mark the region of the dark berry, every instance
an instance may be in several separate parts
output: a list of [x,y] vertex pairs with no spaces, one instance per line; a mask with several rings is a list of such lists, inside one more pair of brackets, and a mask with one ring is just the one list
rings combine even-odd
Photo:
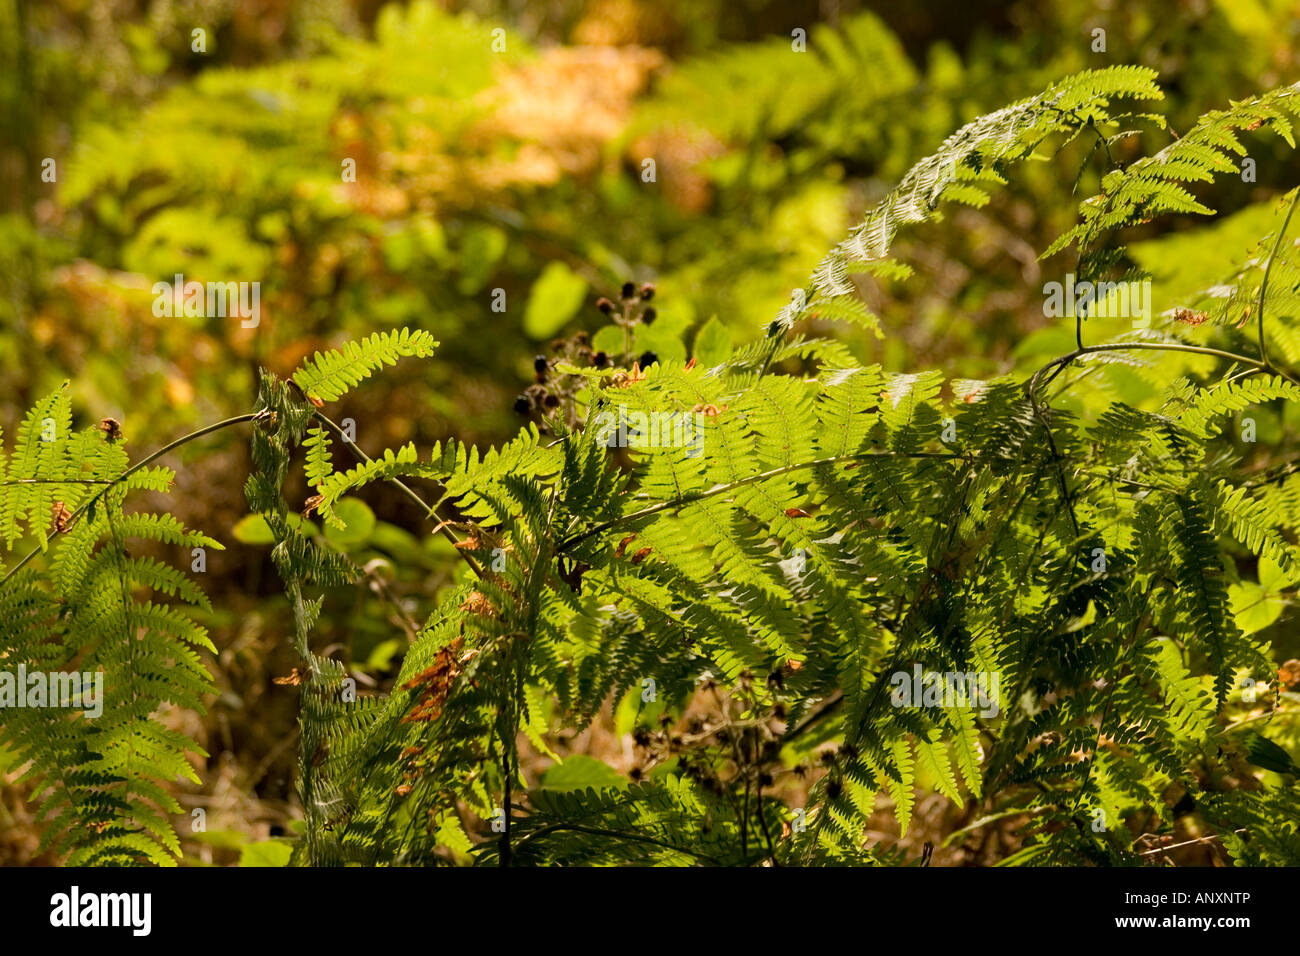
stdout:
[[655,364],[658,360],[657,354],[652,351],[645,351],[640,357],[638,361],[639,365],[643,368],[647,368],[651,365]]
[[625,282],[622,287],[621,294],[623,299],[628,300],[634,298],[636,295],[636,288],[633,282]]
[[537,355],[534,359],[533,366],[536,372],[540,373],[546,371],[548,367],[548,361],[545,356]]
[[607,367],[609,363],[608,355],[603,351],[599,351],[593,357],[593,364],[598,368],[603,369]]
[[513,408],[516,413],[522,415],[526,415],[530,413],[531,409],[531,404],[527,396],[523,395],[518,395],[514,402]]
[[607,315],[612,314],[615,309],[614,303],[607,298],[601,297],[596,304],[598,309],[603,313]]
[[640,297],[643,301],[647,301],[651,299],[655,292],[655,288],[652,284],[646,283],[648,284],[643,284],[640,290]]
[[654,323],[657,317],[657,310],[652,307],[647,307],[642,314],[642,323],[648,326]]
[[553,394],[547,394],[543,402],[546,408],[553,408],[559,405],[559,398]]

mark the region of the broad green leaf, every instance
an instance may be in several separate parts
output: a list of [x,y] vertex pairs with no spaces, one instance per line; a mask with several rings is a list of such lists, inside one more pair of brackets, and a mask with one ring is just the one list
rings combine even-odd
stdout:
[[587,289],[587,282],[562,262],[554,261],[546,266],[533,286],[524,312],[523,325],[524,332],[533,339],[545,339],[555,334],[573,317],[584,300]]

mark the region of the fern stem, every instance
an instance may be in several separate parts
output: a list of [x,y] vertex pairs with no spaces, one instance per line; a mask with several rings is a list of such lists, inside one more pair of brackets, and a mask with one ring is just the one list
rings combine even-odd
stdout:
[[1258,340],[1261,360],[1265,366],[1270,366],[1267,354],[1264,328],[1266,292],[1272,267],[1279,251],[1297,204],[1300,200],[1300,188],[1297,188],[1282,226],[1276,239],[1262,278],[1257,308],[1258,316]]
[[[1081,356],[1094,353],[1110,351],[1142,350],[1183,352],[1213,356],[1250,366],[1254,369],[1278,375],[1294,384],[1300,385],[1300,380],[1288,372],[1259,359],[1237,353],[1205,346],[1198,346],[1179,343],[1110,343],[1077,349],[1050,362],[1034,373],[1029,382],[1030,392],[1036,392],[1038,379],[1047,371],[1058,367],[1062,369]],[[1055,377],[1055,372],[1047,381]]]
[[12,479],[0,482],[0,486],[8,486],[26,484],[82,485],[113,484],[117,479],[67,478],[53,479],[29,478],[27,479]]
[[566,538],[556,546],[556,551],[561,552],[581,541],[615,527],[674,508],[729,492],[739,488],[771,478],[818,466],[876,458],[893,458],[955,460],[963,456],[949,453],[925,453],[865,452],[821,458],[785,466],[712,487],[706,490],[687,494],[602,523],[576,535]]
[[1268,477],[1242,483],[1241,487],[1251,489],[1277,483],[1283,481],[1291,475],[1297,472],[1300,468],[1296,461],[1292,460],[1251,474],[1268,474]]
[[[743,486],[805,469],[847,461],[900,457],[919,459],[957,459],[963,456],[941,453],[900,453],[875,451],[842,456],[833,456],[785,466],[653,505],[644,509],[609,520],[563,540],[555,550],[563,552],[573,545],[615,527],[674,508],[729,492]],[[1175,343],[1111,343],[1079,348],[1052,361],[1035,372],[1028,382],[1031,395],[1036,393],[1038,381],[1043,374],[1054,368],[1062,369],[1081,356],[1100,352],[1134,350],[1171,351],[1208,355],[1226,359],[1278,375],[1300,386],[1300,381],[1287,372],[1252,357],[1216,348]]]
[[498,853],[499,867],[510,867],[512,860],[511,832],[512,814],[511,800],[513,776],[514,771],[510,759],[513,741],[508,744],[506,740],[502,739],[503,802],[504,824],[503,831],[498,843]]
[[1053,468],[1061,496],[1067,511],[1076,540],[1080,534],[1080,528],[1075,508],[1073,496],[1070,491],[1064,469],[1064,459],[1058,450],[1048,417],[1046,409],[1038,403],[1037,397],[1031,389],[1029,396],[1034,415],[1041,425],[1047,440],[1048,448],[1051,455]]
[[[354,442],[347,437],[342,427],[318,410],[314,416],[338,435],[344,444],[355,457],[368,464],[373,463],[373,459],[369,456]],[[437,507],[429,505],[413,490],[398,478],[385,479],[398,488],[413,503],[422,509],[425,518],[436,517],[443,518]],[[445,517],[436,530],[445,537],[455,546],[459,546],[461,540],[447,527]],[[465,561],[478,577],[484,576],[482,569],[475,559],[457,547],[457,552]]]
[[[245,414],[226,419],[201,428],[177,439],[147,456],[128,468],[116,478],[108,480],[105,488],[97,493],[76,509],[67,521],[70,526],[114,486],[125,480],[164,455],[194,440],[227,427],[260,419],[265,415],[265,411]],[[6,583],[22,568],[37,556],[43,549],[39,546],[29,552],[0,579],[0,588]]]

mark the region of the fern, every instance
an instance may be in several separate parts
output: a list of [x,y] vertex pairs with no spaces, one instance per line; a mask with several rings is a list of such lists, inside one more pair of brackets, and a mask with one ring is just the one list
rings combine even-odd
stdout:
[[[292,620],[300,700],[299,786],[305,830],[293,860],[310,864],[902,864],[931,789],[974,819],[964,833],[1010,819],[1018,845],[1004,863],[1137,864],[1145,828],[1171,830],[1184,797],[1238,861],[1294,861],[1294,800],[1284,787],[1213,789],[1226,759],[1280,761],[1263,745],[1231,736],[1245,676],[1262,683],[1277,666],[1265,632],[1240,625],[1232,597],[1262,565],[1294,573],[1300,497],[1286,461],[1267,461],[1250,476],[1224,417],[1300,398],[1295,377],[1268,359],[1160,334],[1077,348],[1022,381],[949,381],[938,371],[897,374],[859,363],[842,345],[786,335],[805,316],[875,321],[847,299],[854,271],[900,272],[886,258],[899,228],[936,218],[942,201],[975,203],[1048,140],[1107,134],[1130,117],[1110,112],[1116,100],[1160,98],[1149,69],[1122,66],[1080,74],[964,127],[915,168],[822,264],[760,341],[705,367],[665,358],[641,370],[556,367],[545,419],[486,453],[450,440],[424,454],[413,444],[336,466],[322,406],[402,356],[427,356],[435,344],[425,333],[387,332],[309,360],[288,382],[264,372],[253,422],[247,503],[267,523]],[[69,416],[57,395],[29,414],[6,472],[3,536],[55,540],[52,574],[65,607],[30,569],[18,569],[0,595],[6,638],[34,663],[64,653],[49,628],[139,679],[99,738],[65,737],[30,721],[18,738],[61,799],[50,804],[61,849],[85,819],[106,822],[113,839],[77,860],[143,854],[142,838],[174,851],[165,836],[166,791],[144,778],[123,781],[123,747],[146,747],[145,777],[184,771],[175,736],[129,729],[157,704],[199,705],[203,636],[171,602],[131,605],[117,581],[202,606],[202,594],[167,565],[122,553],[125,533],[185,544],[199,539],[174,523],[121,515],[120,494],[163,477],[140,469],[93,498],[77,481],[125,471],[121,449],[85,435],[55,452],[37,445],[37,425]],[[334,593],[358,578],[352,561],[292,515],[286,495],[297,455],[312,493],[305,506],[335,523],[339,501],[390,484],[455,544],[465,566],[420,627],[387,694],[357,695],[342,662],[312,649],[313,631]],[[1225,170],[1239,130],[1265,121],[1289,137],[1290,93],[1278,92],[1208,117],[1177,145],[1103,178],[1104,195],[1056,248],[1077,243],[1093,269],[1117,265],[1124,254],[1102,237],[1159,212],[1205,212],[1187,186]],[[553,732],[586,727],[612,706],[637,745],[637,780],[571,758],[534,780],[521,770],[520,738],[551,754]],[[1183,365],[1160,393],[1095,407],[1064,398],[1109,358],[1143,352]],[[785,807],[776,777],[802,773],[808,803]],[[69,529],[46,503],[56,492],[85,515]],[[151,634],[144,644],[101,637],[130,626]],[[49,480],[39,491],[12,482],[15,471]]]
[[431,335],[421,330],[404,329],[387,333],[378,333],[358,342],[350,342],[341,350],[331,350],[325,353],[318,352],[291,376],[294,382],[311,400],[323,402],[335,401],[383,367],[394,365],[401,357],[430,355],[437,346]]
[[813,275],[809,290],[799,290],[768,331],[772,335],[783,332],[815,306],[825,310],[824,302],[853,292],[849,277],[852,270],[880,269],[899,227],[934,219],[943,199],[974,205],[986,203],[988,194],[980,183],[1004,181],[1002,173],[1010,164],[1029,157],[1044,139],[1057,134],[1070,139],[1111,120],[1106,109],[1113,99],[1159,99],[1163,95],[1154,82],[1156,72],[1144,67],[1124,66],[1087,71],[1062,80],[1041,93],[977,119],[949,137],[938,151],[915,165],[896,188],[823,261]]
[[[167,562],[127,553],[128,541],[183,547],[186,561],[192,548],[221,549],[223,545],[166,514],[124,513],[122,504],[133,490],[165,491],[173,476],[166,468],[131,467],[115,426],[71,432],[72,411],[65,390],[39,401],[27,414],[4,478],[4,521],[9,546],[29,535],[38,548],[11,568],[0,587],[0,652],[7,678],[19,669],[101,683],[102,694],[93,706],[89,697],[24,709],[7,700],[0,741],[14,752],[45,823],[41,844],[74,865],[147,863],[173,866],[181,846],[169,818],[182,808],[166,786],[178,778],[200,782],[187,754],[207,755],[193,740],[158,723],[157,713],[173,707],[202,713],[213,683],[199,651],[216,650],[192,613],[209,607],[207,598],[189,576]],[[46,560],[40,571],[23,565],[40,555]]]
[[[1236,626],[1229,599],[1237,547],[1292,569],[1295,509],[1234,480],[1222,417],[1298,394],[1289,375],[1224,379],[1201,388],[1175,381],[1159,414],[1115,403],[1090,419],[1077,419],[1040,397],[1041,374],[1027,382],[947,383],[939,373],[890,375],[822,342],[784,339],[782,332],[803,315],[867,317],[843,299],[850,267],[881,269],[897,227],[933,217],[941,198],[982,202],[976,191],[1051,135],[1073,136],[1108,123],[1113,98],[1159,98],[1149,70],[1120,68],[1083,74],[967,127],[919,165],[822,266],[758,346],[741,347],[713,370],[666,360],[629,377],[566,367],[589,413],[548,422],[556,437],[545,444],[534,429],[485,456],[451,442],[424,458],[411,446],[333,473],[319,451],[320,435],[291,430],[270,471],[282,482],[289,449],[302,442],[318,511],[377,482],[416,478],[436,487],[425,515],[458,528],[475,577],[446,596],[416,639],[392,694],[347,716],[333,704],[305,711],[304,738],[329,749],[321,761],[303,760],[304,802],[314,794],[304,861],[435,862],[472,852],[480,863],[899,863],[898,847],[864,843],[868,822],[886,796],[902,838],[912,824],[921,785],[964,807],[997,798],[1001,816],[1021,815],[1023,845],[1007,862],[1138,862],[1125,822],[1140,816],[1170,823],[1169,791],[1201,792],[1198,772],[1221,743],[1220,721],[1238,674],[1264,674],[1270,649]],[[546,746],[536,710],[551,696],[557,719],[581,728],[611,699],[627,698],[650,676],[668,706],[680,707],[720,679],[776,749],[738,758],[723,703],[722,725],[699,729],[700,744],[675,750],[666,731],[638,730],[656,774],[649,782],[560,793],[541,786],[519,794],[518,731]],[[798,828],[762,787],[778,750],[805,759],[825,741],[837,741]],[[912,671],[999,676],[1000,694],[989,710],[964,699],[900,706],[890,688]],[[604,420],[694,415],[699,439],[635,444],[614,458]],[[1164,166],[1169,180],[1200,179],[1223,164],[1193,150]],[[472,808],[486,837],[476,843],[457,817],[457,800]],[[287,395],[282,420],[307,423],[312,406]],[[1159,182],[1149,188],[1165,208],[1196,211]],[[1060,370],[1119,344],[1077,351],[1043,371]],[[812,374],[771,371],[796,356]],[[1274,812],[1267,801],[1214,813]],[[1133,348],[1165,349],[1160,339],[1134,341]],[[329,831],[311,832],[337,806]],[[942,176],[956,164],[960,190]],[[779,733],[763,721],[783,712]]]

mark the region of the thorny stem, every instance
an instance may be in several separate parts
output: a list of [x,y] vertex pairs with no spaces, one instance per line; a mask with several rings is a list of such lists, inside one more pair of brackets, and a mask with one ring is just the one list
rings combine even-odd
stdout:
[[[206,426],[181,437],[161,448],[132,465],[116,478],[107,480],[107,486],[90,498],[73,512],[68,521],[69,525],[73,523],[114,486],[120,483],[169,452],[198,438],[233,425],[259,420],[268,414],[264,411],[232,417]],[[0,579],[1,587],[22,568],[44,550],[38,546],[32,550]],[[64,482],[70,484],[78,482]]]

